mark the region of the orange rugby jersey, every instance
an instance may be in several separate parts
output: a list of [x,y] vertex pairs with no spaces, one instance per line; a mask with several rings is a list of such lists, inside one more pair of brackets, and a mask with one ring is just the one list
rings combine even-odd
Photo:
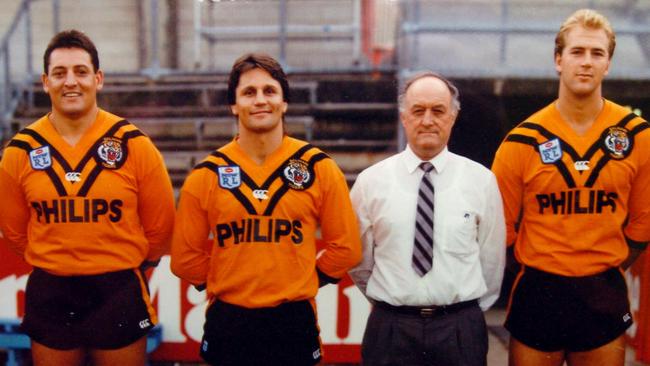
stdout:
[[29,264],[59,275],[87,275],[138,267],[146,259],[157,259],[167,250],[173,226],[174,208],[172,187],[161,155],[150,140],[129,122],[100,109],[94,123],[74,147],[66,143],[46,116],[19,132],[7,145],[0,166],[0,224],[6,238],[14,250],[23,255]]
[[619,265],[629,254],[625,236],[632,240],[631,245],[646,246],[638,243],[650,241],[650,132],[648,123],[625,108],[605,99],[604,108],[588,132],[582,136],[577,135],[562,118],[553,103],[536,113],[509,133],[497,151],[493,166],[503,197],[509,244],[515,243],[515,256],[523,264],[557,274],[569,276],[591,275]]
[[[190,173],[181,191],[173,237],[171,266],[174,273],[194,284],[206,284],[210,298],[250,308],[275,306],[283,302],[312,299],[318,291],[318,271],[333,279],[338,279],[361,260],[361,247],[357,222],[349,199],[347,185],[342,173],[333,160],[318,149],[302,141],[285,136],[280,147],[260,165],[249,159],[235,140],[212,153]],[[317,259],[316,234],[319,225],[326,248]]]

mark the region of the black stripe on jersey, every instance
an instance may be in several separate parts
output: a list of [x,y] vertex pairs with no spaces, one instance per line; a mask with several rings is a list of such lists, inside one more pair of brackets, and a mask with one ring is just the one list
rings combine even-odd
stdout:
[[268,189],[273,182],[283,174],[283,170],[291,159],[295,159],[300,158],[304,155],[304,153],[313,148],[312,144],[307,144],[299,149],[282,163],[277,170],[273,172],[262,185],[260,188],[263,189]]
[[197,169],[207,168],[212,170],[211,165],[217,165],[211,162],[209,162],[205,161],[207,162],[202,162],[194,166],[193,170],[199,170]]
[[639,133],[646,129],[650,128],[650,124],[648,124],[648,122],[643,121],[645,122],[641,123],[631,130],[630,133],[631,136],[634,136]]
[[[257,212],[255,208],[239,189],[228,189],[235,197],[245,208],[249,214],[253,215],[257,215]],[[205,168],[210,170],[216,174],[219,180],[218,171],[219,165],[209,161],[205,161],[195,166],[194,170]],[[233,161],[227,162],[232,165],[236,165]],[[240,175],[243,176],[243,172],[240,168]]]
[[271,198],[268,205],[264,212],[263,216],[268,216],[272,215],[274,209],[280,200],[280,199],[289,189],[290,188],[286,185],[282,185],[284,186],[280,187]]
[[549,140],[558,139],[561,145],[562,150],[568,153],[574,161],[582,160],[578,154],[573,147],[560,138],[549,131],[540,125],[535,123],[529,122],[525,122],[520,125],[520,127],[537,131],[543,136]]
[[[314,147],[308,144],[298,150],[283,162],[277,170],[267,179],[262,188],[267,189],[275,179],[281,178],[285,167],[286,167],[290,160],[302,158],[303,155]],[[275,207],[284,194],[288,192],[290,188],[285,183],[271,198],[269,204],[266,209],[264,215],[271,215]],[[315,174],[313,168],[316,162],[317,162],[329,156],[321,152],[314,155],[307,161],[308,169],[312,174]],[[316,178],[312,178],[309,183],[304,186],[304,189],[308,189],[312,185]]]
[[52,167],[50,167],[44,170],[52,182],[56,190],[60,197],[64,197],[67,196],[67,192],[61,180]]
[[536,139],[533,137],[522,135],[515,134],[511,134],[506,137],[505,141],[511,142],[515,142],[529,145],[534,147],[535,149],[539,145]]
[[[284,161],[266,180],[260,187],[240,168],[240,174],[243,184],[247,185],[252,190],[262,189],[267,190],[275,180],[281,177],[284,169],[290,160],[300,158],[308,151],[314,147],[308,144],[299,149]],[[289,190],[289,186],[283,185],[270,197],[269,202],[264,211],[263,216],[270,216],[280,200]],[[246,209],[251,214],[257,214],[253,204],[250,201],[239,189],[231,189],[229,190]],[[228,164],[234,166],[240,166],[226,155],[219,151],[212,151],[210,155],[223,160]],[[195,166],[194,169],[208,168],[218,175],[218,165],[212,162],[205,161]],[[308,163],[311,169],[316,162],[328,157],[325,153],[318,153],[313,156]]]
[[[592,187],[595,183],[601,171],[605,166],[611,159],[610,155],[606,153],[598,162],[592,171],[588,179],[585,184],[586,187]],[[647,122],[644,121],[632,129],[629,133],[630,142],[632,143],[634,136],[644,130],[650,128]],[[620,122],[615,125],[618,127],[624,127],[632,120],[638,116],[634,113],[630,113],[623,118]],[[600,138],[590,149],[595,151],[603,146]]]
[[589,188],[593,186],[598,177],[600,172],[604,167],[610,160],[610,159],[609,155],[605,155],[599,160],[589,176],[585,184],[585,187]]
[[7,146],[8,147],[14,147],[19,148],[26,151],[27,153],[32,152],[30,151],[34,149],[27,142],[19,140],[11,140]]
[[554,163],[554,164],[564,179],[566,183],[569,188],[575,188],[576,184],[574,179],[569,170],[564,163],[560,160],[559,160]]
[[[539,145],[538,141],[533,137],[522,135],[515,134],[511,134],[506,137],[505,141],[525,144],[531,146],[532,146],[536,151]],[[561,159],[552,164],[556,166],[556,167],[564,179],[566,184],[570,188],[576,187],[575,181],[570,173],[568,169]]]
[[325,159],[329,158],[329,157],[326,153],[322,152],[321,152],[317,154],[316,154],[311,158],[309,162],[309,166],[313,168],[314,165],[318,162]]
[[[240,168],[240,174],[242,181],[243,182],[247,185],[253,189],[259,189],[259,188],[253,180]],[[228,164],[232,166],[239,166],[239,165],[224,154],[218,151],[214,151],[209,155],[219,158],[223,159]],[[217,173],[217,171],[215,168],[214,172]]]
[[125,133],[124,133],[123,137],[123,141],[125,142],[132,138],[140,137],[141,136],[145,136],[145,134],[139,130],[133,130]]
[[616,126],[619,127],[623,127],[629,122],[638,116],[636,114],[631,112],[627,115],[620,121],[618,122]]
[[104,137],[114,136],[117,131],[121,128],[130,124],[131,123],[124,119],[115,123],[103,136]]
[[42,145],[48,145],[49,147],[50,153],[55,160],[61,165],[66,172],[72,171],[72,169],[68,162],[64,159],[62,155],[43,137],[37,132],[28,128],[25,128],[18,133],[27,135],[31,137],[35,140]]
[[103,169],[103,167],[101,164],[97,164],[91,171],[84,181],[83,185],[82,186],[77,193],[78,198],[79,197],[85,197],[93,184]]
[[[131,124],[125,120],[120,120],[108,129],[106,133],[96,140],[96,141],[86,153],[83,158],[76,167],[75,171],[81,172],[90,159],[94,157],[99,144],[104,138],[113,137],[118,130],[123,127]],[[84,181],[83,185],[79,190],[77,194],[78,197],[85,197],[98,177],[100,173],[104,170],[104,166],[97,161],[95,166],[91,171]],[[128,158],[128,152],[127,145],[128,139],[144,135],[140,130],[133,130],[124,133],[122,137],[123,152],[122,159],[125,160]]]
[[[600,139],[599,139],[593,143],[587,151],[584,156],[583,160],[590,160],[593,155],[602,147],[602,143]],[[623,127],[629,122],[637,116],[634,113],[630,113],[621,119],[616,125],[618,127]],[[600,160],[598,164],[600,166]],[[592,173],[593,176],[593,170]],[[590,178],[591,180],[591,175]]]
[[[67,192],[62,182],[55,172],[51,165],[49,168],[42,170],[47,174],[55,188],[59,196],[67,196]],[[17,140],[11,140],[7,146],[8,147],[14,147],[19,148],[23,150],[28,154],[34,149],[30,144],[25,141]],[[44,145],[48,145],[50,149],[50,152],[55,151],[47,142],[38,134],[34,130],[29,130],[45,142],[36,141]],[[61,156],[61,158],[64,163],[65,161]],[[35,137],[28,133],[28,134],[36,139]]]
[[[127,120],[120,120],[113,125],[107,132],[95,141],[90,149],[89,149],[74,170],[77,172],[81,172],[90,159],[94,156],[97,149],[98,149],[98,145],[100,141],[107,137],[111,137],[122,127],[126,126],[130,124]],[[136,130],[131,132],[139,131]],[[126,158],[126,156],[123,157]]]
[[295,158],[300,157],[309,150],[313,148],[314,147],[310,144],[306,144],[306,145],[299,149],[293,154],[291,158]]

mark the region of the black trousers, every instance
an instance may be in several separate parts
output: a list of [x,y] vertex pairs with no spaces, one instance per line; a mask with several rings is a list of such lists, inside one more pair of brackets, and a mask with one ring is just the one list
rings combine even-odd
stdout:
[[362,344],[362,364],[367,366],[390,365],[408,366],[412,365],[443,366],[485,366],[487,362],[488,341],[487,330],[484,316],[478,304],[452,312],[437,314],[427,317],[396,312],[383,307],[374,306],[369,317]]

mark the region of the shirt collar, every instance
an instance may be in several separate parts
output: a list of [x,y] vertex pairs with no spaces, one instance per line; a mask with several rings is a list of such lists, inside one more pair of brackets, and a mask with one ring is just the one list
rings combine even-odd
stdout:
[[[408,173],[411,174],[415,172],[423,161],[423,160],[416,155],[408,145],[407,145],[404,151],[404,160]],[[441,152],[428,161],[433,165],[437,173],[441,173],[444,169],[449,159],[450,154],[446,145]]]

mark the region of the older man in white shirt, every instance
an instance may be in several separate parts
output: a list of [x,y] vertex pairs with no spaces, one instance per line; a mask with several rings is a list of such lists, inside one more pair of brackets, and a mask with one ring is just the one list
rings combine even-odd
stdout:
[[351,191],[351,197],[359,220],[363,245],[363,261],[349,273],[356,284],[373,305],[362,344],[363,365],[426,365],[463,366],[486,365],[488,343],[486,326],[482,311],[490,307],[499,296],[505,261],[505,224],[501,198],[495,177],[490,170],[475,162],[447,150],[449,137],[460,108],[458,89],[446,79],[432,72],[422,72],[408,80],[399,101],[400,117],[409,143],[405,150],[364,170],[358,177]]

